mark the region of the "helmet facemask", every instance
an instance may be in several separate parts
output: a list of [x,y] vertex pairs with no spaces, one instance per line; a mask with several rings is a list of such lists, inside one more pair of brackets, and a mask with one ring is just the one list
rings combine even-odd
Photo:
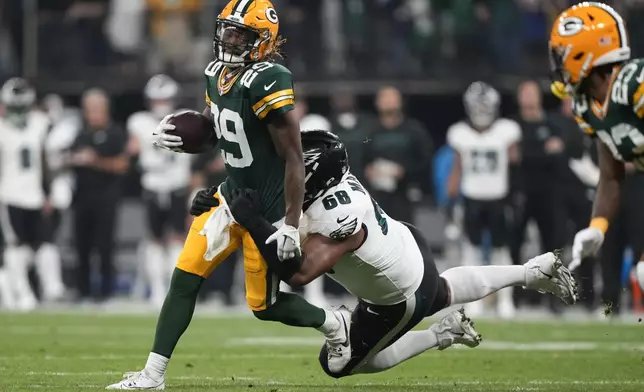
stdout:
[[466,113],[471,123],[478,129],[487,129],[498,118],[499,102],[498,93],[490,87],[481,83],[474,83],[466,92],[464,98],[464,104]]
[[172,113],[176,108],[175,102],[179,92],[179,85],[171,78],[165,75],[160,74],[152,77],[145,86],[144,94],[148,102],[150,111],[156,118],[162,118]]
[[36,95],[35,91],[24,80],[16,79],[12,79],[4,85],[0,94],[0,98],[6,110],[5,118],[17,127],[22,128],[26,125],[27,115],[35,103]]
[[270,38],[270,33],[267,31],[261,32],[245,25],[228,19],[217,19],[216,31],[213,43],[213,47],[214,53],[217,59],[227,66],[232,67],[242,66],[249,62],[258,61],[260,56],[259,48],[262,43]]
[[[585,56],[584,63],[581,68],[581,72],[577,82],[573,82],[573,75],[565,69],[564,63],[570,54],[571,46],[565,47],[560,46],[555,48],[551,48],[549,52],[549,56],[551,71],[550,75],[552,80],[551,89],[554,95],[561,99],[573,97],[579,93],[583,80],[587,75],[588,69],[593,57],[591,52]],[[581,52],[572,57],[575,61],[581,61],[585,53]]]

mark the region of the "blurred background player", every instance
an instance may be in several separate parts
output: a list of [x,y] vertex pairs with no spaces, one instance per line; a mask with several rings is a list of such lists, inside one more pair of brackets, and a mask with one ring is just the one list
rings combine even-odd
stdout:
[[43,98],[41,106],[49,118],[51,127],[45,143],[45,155],[49,170],[50,192],[49,204],[44,216],[42,244],[36,254],[36,262],[46,274],[48,284],[43,287],[43,298],[48,301],[61,300],[65,292],[62,276],[62,269],[61,254],[57,241],[64,213],[71,206],[74,183],[72,174],[65,165],[71,146],[75,140],[80,123],[80,117],[77,111],[65,108],[63,99],[59,95],[51,94]]
[[[6,82],[0,91],[0,96],[5,110],[0,122],[0,133],[3,141],[0,145],[0,198],[2,205],[0,220],[5,243],[4,260],[15,302],[14,306],[21,310],[31,310],[38,304],[28,278],[29,267],[34,260],[34,253],[42,244],[43,213],[50,210],[47,194],[48,188],[44,155],[44,145],[50,125],[47,115],[35,109],[36,92],[25,79],[13,78]],[[54,288],[49,284],[47,270],[50,266],[44,260],[36,265],[45,297],[55,297]]]
[[[116,233],[117,213],[122,193],[122,178],[129,168],[129,157],[125,154],[126,138],[125,132],[114,120],[111,113],[110,96],[101,89],[93,88],[84,92],[82,99],[83,111],[83,121],[70,150],[69,164],[73,167],[75,182],[73,199],[74,217],[74,242],[76,247],[78,266],[75,270],[80,299],[86,302],[96,300],[100,303],[110,299],[114,292],[114,281],[115,269],[113,257],[115,249],[114,242]],[[98,255],[99,274],[94,273],[93,255]],[[94,290],[97,280],[100,280],[100,290]],[[95,281],[94,276],[99,276]]]
[[128,153],[133,156],[138,156],[139,167],[142,173],[141,182],[148,221],[148,239],[145,246],[145,272],[150,288],[150,301],[160,308],[165,297],[174,266],[182,249],[185,235],[191,165],[191,155],[179,154],[153,146],[154,137],[153,133],[160,121],[169,114],[175,111],[179,90],[178,83],[168,76],[161,74],[152,77],[145,87],[144,94],[148,104],[148,110],[136,113],[130,116],[127,122],[127,130],[129,134]]
[[[464,228],[466,239],[463,244],[463,265],[475,265],[478,261],[485,259],[482,254],[488,243],[491,248],[488,261],[496,265],[508,265],[512,264],[509,252],[508,233],[506,217],[506,198],[509,192],[509,166],[519,161],[517,145],[522,134],[517,123],[509,119],[499,118],[500,96],[494,88],[482,82],[474,82],[464,93],[464,103],[467,119],[451,126],[447,133],[447,141],[456,152],[454,163],[449,180],[449,195],[453,200],[460,192],[464,197],[465,212],[464,219]],[[507,288],[497,293],[497,311],[500,317],[513,317],[515,310],[512,294],[512,288]],[[482,310],[481,301],[470,304],[470,312],[474,315]],[[486,233],[490,241],[485,242]]]

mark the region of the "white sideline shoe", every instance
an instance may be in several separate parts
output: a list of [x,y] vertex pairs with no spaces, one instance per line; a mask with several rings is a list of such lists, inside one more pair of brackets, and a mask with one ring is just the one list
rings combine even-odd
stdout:
[[535,290],[542,293],[550,293],[558,297],[566,304],[571,305],[575,303],[578,299],[577,284],[570,272],[563,264],[558,256],[551,252],[533,258],[524,264],[526,271],[526,288]]
[[164,390],[165,386],[164,379],[159,380],[155,380],[149,376],[148,372],[144,369],[139,372],[128,372],[123,375],[124,379],[117,383],[109,385],[104,389],[111,390]]
[[450,347],[455,344],[462,344],[468,347],[473,348],[478,346],[482,339],[481,335],[475,330],[473,321],[467,317],[463,308],[459,310],[452,312],[443,317],[438,323],[431,325],[429,329],[435,333],[439,345],[438,349],[443,350]]

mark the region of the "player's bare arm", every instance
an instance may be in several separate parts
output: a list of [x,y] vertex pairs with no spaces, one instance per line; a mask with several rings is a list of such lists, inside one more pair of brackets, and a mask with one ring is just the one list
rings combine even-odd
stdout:
[[129,156],[125,154],[122,154],[116,157],[100,157],[98,156],[89,164],[99,170],[115,174],[122,174],[126,173],[129,167]]
[[302,260],[298,271],[293,274],[287,283],[292,286],[303,286],[330,271],[337,262],[345,255],[358,249],[364,240],[366,235],[363,228],[358,233],[349,237],[342,241],[337,241],[319,234],[313,234],[308,237],[303,244],[303,251]]
[[606,144],[599,140],[596,142],[598,150],[600,177],[593,208],[593,220],[598,223],[603,219],[606,223],[612,219],[616,214],[619,207],[621,187],[625,172],[624,163],[615,159]]
[[273,142],[278,153],[285,161],[285,174],[284,187],[286,207],[285,218],[285,224],[298,228],[304,196],[305,171],[302,148],[299,124],[294,113],[290,111],[281,116],[277,116],[268,126]]
[[454,154],[454,162],[448,180],[448,194],[450,198],[456,197],[459,191],[461,179],[462,167],[462,159],[460,154],[455,151]]
[[140,153],[141,148],[141,144],[139,140],[136,136],[131,135],[128,140],[126,147],[126,152],[127,152],[129,156],[134,157],[139,155]]
[[509,147],[508,152],[508,157],[509,163],[515,165],[519,163],[521,159],[520,151],[518,143],[514,143]]

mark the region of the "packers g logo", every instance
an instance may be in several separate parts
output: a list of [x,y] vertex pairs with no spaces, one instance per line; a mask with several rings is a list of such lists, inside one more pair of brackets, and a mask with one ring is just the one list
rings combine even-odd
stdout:
[[276,24],[279,22],[277,14],[274,8],[269,8],[267,9],[266,9],[265,13],[268,20],[273,23]]
[[558,26],[558,32],[560,36],[567,37],[575,35],[579,33],[583,30],[584,24],[583,20],[578,17],[566,17],[568,18],[563,18],[560,22]]

